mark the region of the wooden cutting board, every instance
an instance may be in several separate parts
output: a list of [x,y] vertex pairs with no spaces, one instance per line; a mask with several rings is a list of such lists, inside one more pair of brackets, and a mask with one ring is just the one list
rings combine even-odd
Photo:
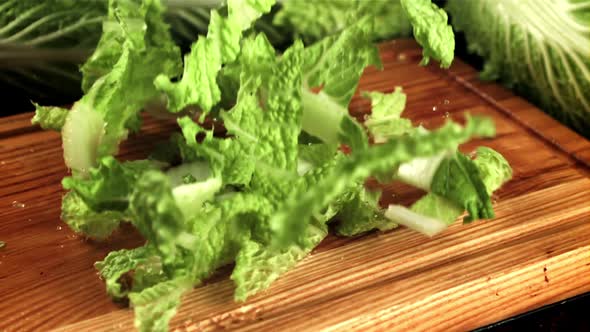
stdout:
[[[182,307],[171,324],[179,331],[207,331],[234,328],[246,331],[397,330],[449,331],[473,329],[590,290],[590,143],[501,87],[479,82],[475,70],[457,60],[449,72],[435,66],[419,67],[420,50],[413,41],[400,40],[381,45],[384,71],[368,69],[362,80],[360,90],[390,91],[397,85],[402,85],[408,96],[407,116],[429,128],[436,127],[448,118],[461,121],[463,112],[491,116],[498,126],[496,139],[471,142],[462,147],[467,152],[479,145],[487,145],[501,152],[513,166],[514,178],[495,195],[496,219],[464,226],[458,222],[442,234],[429,238],[405,229],[369,234],[352,239],[329,236],[308,259],[280,279],[266,292],[241,305],[232,301],[233,286],[225,269],[185,297]],[[0,330],[15,331],[124,331],[132,329],[132,312],[123,305],[114,303],[107,297],[103,283],[92,266],[112,249],[138,246],[142,239],[127,226],[108,243],[88,241],[75,235],[60,220],[61,178],[67,173],[62,160],[60,136],[56,133],[42,131],[29,125],[31,113],[0,119],[0,239],[8,244],[0,252]],[[147,119],[141,134],[124,144],[121,155],[126,159],[140,158],[175,127],[174,123]],[[389,186],[384,195],[386,201],[409,202],[420,194],[410,188]],[[355,97],[350,111],[359,117],[368,110],[368,102]]]

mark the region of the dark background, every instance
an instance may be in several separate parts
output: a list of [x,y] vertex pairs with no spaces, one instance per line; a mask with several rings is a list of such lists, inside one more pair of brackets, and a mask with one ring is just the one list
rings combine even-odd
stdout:
[[[31,95],[26,93],[22,90],[0,80],[0,100],[2,100],[2,107],[0,107],[0,116],[4,116],[33,111],[34,108],[30,101]],[[47,105],[56,105],[61,103],[59,102],[72,98],[65,98],[45,98],[48,102],[42,104]],[[38,101],[36,97],[35,99],[36,103]]]
[[576,297],[568,299],[564,301],[552,304],[530,312],[478,329],[473,332],[518,332],[525,331],[570,332],[585,332],[590,331],[590,321],[588,311],[590,307],[590,293],[586,293]]

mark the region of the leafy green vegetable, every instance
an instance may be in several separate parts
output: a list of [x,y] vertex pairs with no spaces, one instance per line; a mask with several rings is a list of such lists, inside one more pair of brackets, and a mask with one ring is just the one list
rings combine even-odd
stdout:
[[[112,3],[108,8],[107,18],[102,22],[102,34],[91,57],[83,65],[80,70],[83,75],[82,86],[83,91],[87,92],[95,81],[109,72],[115,65],[123,52],[123,44],[126,38],[126,34],[133,33],[130,31],[141,29],[141,25],[136,23],[144,23],[140,21],[129,24],[120,24],[125,18],[129,19],[128,15],[134,11],[126,10],[125,5],[120,6],[116,3]],[[130,1],[127,5],[132,4]]]
[[[476,187],[468,182],[470,178],[475,179],[477,187],[480,178],[484,185],[489,196],[512,176],[512,171],[508,163],[498,152],[486,147],[478,147],[477,152],[477,157],[473,162],[478,172],[455,174],[450,176],[437,170],[448,170],[449,160],[453,160],[457,157],[446,152],[427,158],[416,158],[410,162],[401,164],[396,173],[398,179],[429,192],[412,205],[409,209],[403,206],[392,204],[385,211],[378,205],[377,196],[368,194],[366,190],[360,191],[349,205],[345,205],[340,214],[342,221],[337,230],[342,235],[352,236],[375,229],[386,230],[395,227],[397,222],[427,235],[432,236],[442,231],[462,214],[465,209],[462,203],[452,199],[458,195],[440,195],[432,190],[433,177],[438,176],[443,180],[463,183],[450,191],[477,201]],[[485,205],[489,204],[489,197],[484,196],[480,201]],[[464,194],[471,191],[469,196]],[[356,208],[362,204],[362,208]]]
[[[399,222],[401,217],[406,221],[405,225],[411,227],[428,235],[434,235],[444,229],[443,224],[448,225],[455,221],[464,211],[463,205],[449,198],[440,195],[434,192],[430,192],[414,203],[409,210],[400,206],[391,206],[386,213],[387,218]],[[485,186],[486,190],[489,196],[504,183],[510,179],[512,175],[512,171],[507,161],[498,152],[486,147],[479,147],[477,150],[477,157],[473,162],[478,171],[481,180]],[[442,161],[433,163],[439,167],[442,163]],[[469,186],[462,186],[467,189],[473,188]],[[484,201],[489,203],[489,198]]]
[[421,64],[425,65],[429,63],[431,57],[439,61],[442,67],[446,68],[450,67],[454,54],[454,50],[455,44],[453,31],[450,25],[447,24],[447,15],[445,11],[439,8],[429,0],[400,0],[401,3],[413,27],[414,36],[417,41],[423,48],[423,59]]
[[[167,25],[161,19],[163,9],[157,1],[145,1],[140,5],[132,1],[119,2],[111,0],[109,18],[117,21],[123,31],[121,35],[123,40],[120,44],[122,50],[111,71],[93,82],[86,95],[76,103],[66,117],[62,129],[65,164],[75,171],[75,176],[86,177],[90,168],[95,165],[98,158],[117,153],[119,142],[127,137],[129,127],[136,127],[138,123],[137,114],[146,103],[157,97],[157,92],[151,81],[158,73],[177,73],[180,65],[179,51],[170,38]],[[113,47],[112,43],[101,41],[113,37],[108,31],[102,38],[94,55],[100,55],[104,50]],[[139,21],[145,21],[145,29],[137,28]],[[40,108],[38,113],[51,112],[57,111]],[[93,63],[92,58],[88,63]]]
[[157,284],[140,292],[133,292],[129,294],[129,298],[134,309],[135,313],[135,325],[138,330],[142,332],[146,331],[167,331],[170,319],[174,316],[181,301],[181,295],[193,287],[191,281],[184,278],[177,278],[166,281]]
[[[1,33],[0,38],[0,56],[4,60],[0,65],[0,74],[0,80],[28,90],[35,97],[45,96],[51,93],[62,93],[71,99],[80,93],[78,84],[81,79],[77,66],[89,58],[96,47],[102,32],[114,28],[112,20],[103,21],[108,15],[108,0],[48,0],[41,4],[34,0],[9,0],[2,4],[0,18]],[[195,41],[199,35],[206,34],[211,15],[209,10],[217,7],[221,11],[227,10],[222,0],[162,0],[167,9],[164,19],[170,24],[173,37],[179,46],[184,47]],[[264,32],[274,45],[282,45],[289,41],[284,30],[271,24],[272,15],[266,15],[255,23],[254,29]],[[112,52],[121,52],[115,48]]]
[[[302,122],[303,130],[329,144],[344,143],[364,149],[366,140],[365,135],[361,128],[348,114],[347,107],[357,87],[359,79],[364,69],[370,64],[380,68],[381,62],[376,48],[371,41],[370,34],[373,28],[371,19],[364,17],[337,36],[329,37],[305,49],[304,55],[302,100],[303,104],[303,111]],[[322,87],[321,91],[317,94],[309,90],[315,87]],[[355,46],[351,52],[351,45]]]
[[88,179],[81,179],[73,177],[65,177],[62,182],[64,188],[75,191],[79,195],[94,209],[98,211],[103,210],[110,210],[125,211],[129,205],[128,198],[136,185],[137,179],[146,171],[157,168],[157,164],[150,161],[135,161],[120,163],[114,158],[109,156],[102,159],[97,167],[90,170]]
[[401,87],[396,87],[393,93],[387,94],[376,92],[363,93],[364,97],[371,98],[371,115],[365,120],[364,124],[372,135],[376,144],[385,142],[391,138],[399,136],[409,132],[414,129],[409,119],[401,118],[401,114],[405,108],[406,100],[406,96],[402,91]]
[[236,301],[244,301],[249,297],[267,288],[281,275],[294,267],[300,261],[308,255],[312,250],[316,246],[324,239],[328,232],[325,224],[315,222],[311,222],[307,227],[305,234],[306,241],[303,246],[293,245],[283,248],[278,249],[271,246],[261,244],[253,240],[249,240],[244,243],[236,258],[236,265],[230,278],[236,283],[236,289],[234,297]]
[[487,190],[479,175],[479,171],[471,159],[461,153],[457,152],[453,156],[442,161],[433,177],[430,187],[431,191],[436,194],[462,205],[467,210],[468,214],[464,221],[468,222],[479,219],[489,219],[494,217],[493,209],[491,203]]
[[320,143],[313,144],[309,144],[299,144],[298,147],[297,173],[300,175],[304,175],[309,171],[322,166],[331,161],[337,154],[337,145],[332,145]]
[[36,108],[36,113],[32,120],[32,124],[36,124],[40,125],[43,129],[47,130],[51,130],[60,131],[64,125],[67,116],[69,111],[68,109],[53,107],[42,106],[35,104]]
[[240,248],[248,239],[261,240],[260,234],[255,234],[260,228],[259,222],[267,217],[272,211],[272,201],[253,193],[235,193],[225,197],[221,196],[200,216],[195,218],[193,226],[193,233],[199,237],[198,246],[194,252],[196,261],[192,268],[193,274],[198,280],[207,277],[219,267],[232,262],[235,258]]
[[153,274],[162,278],[163,274],[161,268],[155,267],[158,265],[149,261],[159,261],[152,247],[144,246],[133,249],[124,249],[112,252],[107,255],[103,261],[96,262],[95,266],[106,283],[107,293],[114,298],[122,298],[132,291],[131,287],[137,289],[137,283],[133,281],[133,285],[123,284],[124,275],[134,270],[134,281],[138,279],[138,275],[142,272],[141,266],[151,265],[150,267],[154,273]]
[[200,37],[192,46],[190,54],[185,57],[185,65],[181,80],[174,83],[168,78],[176,75],[159,75],[155,82],[158,89],[167,95],[168,109],[172,112],[179,112],[188,106],[197,105],[206,113],[221,100],[221,93],[216,82],[216,78],[223,65],[234,61],[240,50],[240,40],[243,31],[249,28],[256,19],[266,12],[270,11],[270,7],[274,4],[274,0],[255,0],[247,1],[229,0],[228,5],[228,18],[222,18],[216,11],[212,11],[207,38]]
[[173,194],[167,177],[159,171],[149,171],[142,174],[135,185],[135,189],[130,197],[129,208],[134,224],[140,232],[158,251],[164,265],[174,265],[181,254],[179,251],[191,248],[196,240],[188,231],[189,226]]
[[296,37],[300,37],[307,42],[313,42],[327,36],[339,33],[343,30],[352,22],[362,16],[370,16],[377,28],[372,33],[371,39],[376,40],[396,37],[409,36],[411,32],[410,24],[398,0],[389,1],[385,0],[364,1],[354,0],[322,0],[309,2],[294,0],[286,0],[281,2],[282,6],[273,21],[277,25],[287,27],[289,31],[293,31]]
[[[477,118],[469,118],[467,125],[463,130],[453,123],[449,123],[434,133],[423,133],[402,137],[398,139],[354,153],[328,174],[310,190],[306,188],[300,192],[294,192],[291,197],[299,197],[287,200],[284,207],[271,219],[271,227],[276,234],[278,243],[290,243],[294,240],[302,242],[302,234],[312,215],[328,204],[346,189],[349,183],[358,181],[376,173],[381,173],[393,169],[401,163],[416,157],[434,154],[449,147],[463,142],[473,136],[490,136],[494,134],[494,128],[491,122]],[[472,210],[476,213],[474,217],[479,215],[478,210]]]
[[[358,87],[360,77],[367,66],[382,67],[373,39],[385,31],[375,27],[375,14],[386,5],[357,1],[345,15],[347,24],[320,41],[306,47],[298,40],[283,52],[277,52],[265,34],[251,30],[261,16],[271,11],[272,0],[230,0],[225,8],[211,11],[207,37],[200,36],[186,56],[181,71],[180,53],[164,20],[164,8],[157,0],[110,0],[101,39],[94,54],[83,67],[85,95],[69,110],[39,107],[35,121],[62,133],[65,163],[73,172],[61,182],[68,191],[63,201],[62,218],[76,231],[97,239],[107,238],[122,221],[130,222],[147,241],[142,247],[113,251],[95,265],[114,299],[128,298],[135,311],[135,326],[141,331],[166,331],[185,294],[224,265],[236,263],[231,277],[236,286],[235,301],[243,301],[270,286],[276,279],[306,257],[328,234],[328,223],[338,220],[337,233],[351,236],[374,229],[388,230],[402,223],[430,235],[444,229],[453,218],[467,210],[469,219],[487,218],[493,216],[489,194],[512,174],[506,160],[491,149],[480,149],[476,161],[457,152],[458,145],[473,137],[489,137],[495,133],[490,120],[468,117],[465,128],[450,122],[435,132],[412,127],[410,121],[401,117],[406,101],[400,87],[389,94],[370,92],[365,94],[372,102],[372,113],[363,125],[348,114],[349,104]],[[180,128],[146,160],[117,161],[118,144],[131,132],[141,135],[141,110],[154,116],[175,117]],[[436,7],[401,2],[420,32],[420,42],[425,45],[425,55],[451,62],[441,42],[447,38]],[[380,192],[364,188],[368,177],[388,180],[395,178],[430,192],[410,209],[394,205],[384,210],[379,204]],[[433,19],[435,35],[443,31],[443,39],[433,38],[424,23]],[[202,124],[206,116],[215,117],[213,129]],[[381,144],[370,146],[369,135]],[[223,124],[224,136],[215,127]]]
[[[446,225],[449,225],[455,221],[464,211],[462,206],[439,195],[432,193],[428,193],[411,206],[411,211],[423,216],[430,217],[442,222]],[[441,231],[445,228],[442,228]]]
[[379,205],[380,191],[370,192],[361,185],[357,193],[351,201],[344,205],[338,216],[339,223],[336,230],[339,235],[348,236],[352,236],[376,229],[383,231],[389,230],[398,226],[396,224],[384,216],[384,212]]
[[91,238],[100,239],[105,239],[118,227],[121,221],[129,219],[125,212],[113,210],[95,211],[91,209],[81,196],[72,191],[66,194],[62,200],[62,206],[61,219],[68,224],[71,229],[78,233],[83,234]]
[[569,125],[587,137],[590,136],[590,2],[586,0],[568,0],[547,2],[541,6],[533,1],[505,0],[460,1],[449,0],[446,8],[452,15],[454,29],[465,32],[469,50],[483,57],[486,63],[480,77],[490,80],[499,79],[506,85],[541,106],[542,109]]
[[118,226],[120,221],[129,220],[129,198],[136,184],[138,178],[145,171],[157,169],[159,165],[151,161],[136,161],[120,163],[112,157],[105,157],[100,161],[99,166],[90,170],[87,179],[72,177],[65,177],[62,182],[65,189],[72,190],[64,196],[62,204],[62,218],[68,223],[71,228],[77,232],[83,233],[92,238],[103,239],[109,236]]
[[[108,0],[48,0],[41,2],[34,0],[6,0],[0,6],[0,57],[4,60],[0,64],[0,81],[17,86],[29,92],[32,97],[37,98],[56,93],[72,98],[80,93],[79,85],[81,78],[78,68],[93,52],[100,40],[103,45],[98,47],[102,49],[99,54],[95,54],[91,63],[87,62],[82,69],[84,76],[83,90],[87,91],[92,82],[107,72],[115,63],[121,52],[120,44],[121,30],[111,14],[114,8],[109,9]],[[223,5],[221,0],[165,0],[163,2],[169,10],[165,13],[165,20],[171,25],[174,38],[179,45],[193,42],[199,34],[206,33],[210,16],[209,9]],[[279,43],[283,40],[276,28],[260,22],[256,27],[273,37],[273,42]],[[103,32],[114,38],[100,38]],[[105,47],[108,43],[113,47]],[[134,0],[128,2],[139,2]]]
[[481,146],[476,149],[476,157],[473,161],[479,172],[489,195],[501,187],[501,185],[512,178],[512,170],[507,160],[498,152],[490,148]]

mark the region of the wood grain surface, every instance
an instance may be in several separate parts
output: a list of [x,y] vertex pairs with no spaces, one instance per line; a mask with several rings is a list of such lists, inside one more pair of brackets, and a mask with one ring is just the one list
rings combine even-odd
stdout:
[[[367,69],[359,90],[391,91],[401,85],[409,98],[405,116],[429,128],[439,127],[448,117],[461,122],[464,112],[487,115],[495,120],[498,136],[491,140],[477,140],[461,147],[467,152],[479,145],[490,146],[503,154],[514,168],[514,178],[494,196],[497,219],[467,225],[455,224],[442,234],[429,238],[402,228],[384,233],[373,233],[351,239],[329,236],[309,257],[280,279],[267,291],[242,304],[232,302],[233,285],[227,277],[230,269],[226,267],[204,285],[185,296],[182,307],[172,322],[173,329],[179,331],[212,331],[226,329],[249,331],[331,331],[352,330],[449,331],[473,329],[590,290],[590,143],[503,88],[479,81],[473,69],[457,60],[449,71],[434,66],[418,67],[421,51],[413,41],[400,40],[381,44],[384,71]],[[0,237],[7,245],[0,251],[0,331],[127,331],[133,328],[133,311],[109,299],[92,265],[111,250],[138,246],[143,241],[130,227],[123,228],[106,243],[89,241],[72,233],[60,220],[61,180],[66,173],[62,159],[60,136],[56,133],[43,131],[29,125],[31,114],[0,119]],[[175,122],[147,119],[141,133],[124,144],[120,156],[125,159],[141,158],[176,127]],[[384,201],[410,202],[421,194],[413,189],[393,185],[386,187]],[[356,97],[350,107],[352,114],[360,117],[367,112],[369,103]]]

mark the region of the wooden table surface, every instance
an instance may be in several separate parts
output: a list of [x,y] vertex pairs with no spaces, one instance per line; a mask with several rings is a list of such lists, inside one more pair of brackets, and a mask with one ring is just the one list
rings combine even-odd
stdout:
[[[439,126],[447,117],[460,120],[464,111],[493,117],[497,126],[497,138],[469,142],[461,148],[468,152],[478,145],[487,145],[502,153],[514,168],[514,178],[495,195],[496,219],[464,226],[458,222],[443,233],[431,239],[403,228],[384,233],[374,233],[351,239],[330,236],[305,260],[275,283],[268,291],[240,305],[232,301],[233,285],[227,277],[230,269],[224,269],[205,285],[188,294],[171,326],[180,331],[207,331],[233,328],[248,331],[420,330],[427,331],[469,330],[590,290],[590,143],[501,87],[479,82],[473,69],[457,60],[448,72],[434,66],[419,67],[420,50],[412,41],[399,40],[381,45],[385,71],[366,70],[360,90],[390,91],[400,84],[409,97],[405,116],[430,128]],[[92,264],[112,250],[140,245],[141,239],[131,228],[125,227],[107,243],[91,242],[75,235],[60,221],[61,179],[66,173],[62,158],[60,136],[56,133],[43,131],[29,125],[31,113],[0,119],[0,239],[7,243],[0,251],[0,331],[124,331],[132,329],[132,311],[109,300]],[[176,124],[148,119],[141,134],[125,143],[121,155],[125,159],[143,158],[157,141],[165,139]],[[406,202],[416,198],[419,193],[406,187],[387,187],[385,199]],[[350,112],[360,116],[368,110],[368,101],[354,98]]]

